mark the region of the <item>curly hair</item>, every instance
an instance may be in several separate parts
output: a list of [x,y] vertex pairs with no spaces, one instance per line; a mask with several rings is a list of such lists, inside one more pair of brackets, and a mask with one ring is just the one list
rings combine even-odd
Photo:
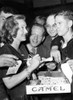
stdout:
[[2,42],[11,44],[13,41],[13,37],[14,39],[17,35],[17,32],[19,28],[18,29],[18,24],[17,20],[21,19],[25,21],[25,17],[22,15],[14,15],[16,16],[11,16],[7,18],[2,28],[1,34],[2,32],[1,36],[1,40]]

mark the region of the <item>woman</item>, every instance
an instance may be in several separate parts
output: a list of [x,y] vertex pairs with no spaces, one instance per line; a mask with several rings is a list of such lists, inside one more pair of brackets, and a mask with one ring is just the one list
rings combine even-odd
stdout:
[[25,60],[24,62],[25,57],[21,55],[21,51],[19,49],[20,43],[24,41],[26,41],[26,34],[28,33],[26,28],[27,26],[25,21],[25,17],[21,15],[15,15],[17,16],[13,16],[8,18],[7,19],[4,24],[2,28],[2,42],[6,43],[5,44],[2,48],[1,47],[0,54],[12,54],[18,57],[19,59],[22,63],[20,67],[16,73],[8,73],[8,68],[6,68],[0,71],[2,72],[1,80],[2,78],[1,82],[3,79],[3,83],[4,83],[9,94],[11,100],[27,100],[27,98],[25,88],[27,82],[27,78],[31,73],[33,71],[38,67],[40,63],[40,59],[39,55],[35,55],[31,60],[30,66],[28,68],[26,65]]

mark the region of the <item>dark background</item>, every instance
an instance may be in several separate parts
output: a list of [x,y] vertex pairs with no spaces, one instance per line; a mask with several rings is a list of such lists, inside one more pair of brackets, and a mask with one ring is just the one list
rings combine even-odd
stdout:
[[32,19],[36,16],[41,15],[46,16],[50,14],[51,13],[57,12],[63,9],[72,10],[73,10],[73,0],[0,0],[0,7],[4,6],[8,6],[13,8],[17,10],[20,14],[22,14],[26,15],[26,17],[28,18],[29,24],[31,20],[32,22]]

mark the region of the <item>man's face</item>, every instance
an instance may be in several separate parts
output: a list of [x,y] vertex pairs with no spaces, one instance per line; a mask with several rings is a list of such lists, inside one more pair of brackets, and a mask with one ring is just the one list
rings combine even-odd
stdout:
[[48,34],[52,37],[54,37],[57,33],[55,21],[54,16],[55,15],[51,15],[47,18],[46,23],[46,29]]
[[65,17],[61,15],[57,15],[59,16],[56,16],[56,20],[57,30],[59,36],[63,36],[66,35],[66,34],[69,30],[70,26],[69,28],[69,23],[70,21],[69,20],[64,18]]
[[43,32],[44,34],[44,29],[38,26],[33,26],[31,32],[30,40],[30,44],[34,47],[37,47],[40,43],[41,45],[41,43],[44,39]]

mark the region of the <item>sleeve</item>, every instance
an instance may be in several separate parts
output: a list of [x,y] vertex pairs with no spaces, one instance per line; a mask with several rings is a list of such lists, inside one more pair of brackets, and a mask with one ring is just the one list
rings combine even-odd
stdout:
[[6,73],[7,73],[8,68],[7,68],[3,67],[5,68],[0,68],[0,77],[2,77],[0,78],[7,77]]
[[69,42],[67,46],[67,56],[71,59],[73,59],[73,39],[70,41]]
[[[1,78],[8,76],[6,75],[8,68],[6,65],[5,67],[1,67],[0,70],[0,74]],[[8,54],[9,50],[8,49],[7,50],[4,46],[0,48],[0,55],[4,54]]]
[[60,48],[62,44],[63,38],[60,36],[56,37],[53,41],[52,39],[51,46],[51,47],[54,46],[58,46],[58,48]]
[[71,86],[72,96],[73,94],[73,77],[72,75],[72,81]]

